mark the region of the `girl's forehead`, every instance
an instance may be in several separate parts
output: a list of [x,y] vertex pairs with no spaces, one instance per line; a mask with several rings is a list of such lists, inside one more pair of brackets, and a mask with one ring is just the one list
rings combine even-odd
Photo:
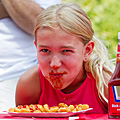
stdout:
[[80,40],[78,41],[82,42],[82,39],[73,34],[67,32],[59,27],[56,28],[44,27],[40,29],[38,29],[37,34],[37,39],[41,39],[41,40],[45,39],[43,40],[48,39],[56,39],[56,41],[59,39],[63,40],[62,39],[69,41],[74,40]]
[[84,46],[80,39],[77,37],[66,32],[61,29],[44,29],[42,32],[42,28],[39,32],[38,30],[37,41],[38,46],[46,46],[58,48],[59,46],[59,48],[64,47],[73,48],[71,47],[75,48],[81,46],[81,45]]
[[72,44],[70,43],[77,44],[80,42],[83,44],[83,40],[79,37],[76,35],[69,32],[66,32],[65,30],[58,26],[54,27],[45,27],[47,26],[40,28],[37,30],[37,38],[36,36],[37,40],[37,44],[39,42],[46,42],[44,41],[49,42],[47,41],[51,42],[50,41],[58,42],[59,43],[64,41],[64,44],[65,42],[69,44],[69,43]]

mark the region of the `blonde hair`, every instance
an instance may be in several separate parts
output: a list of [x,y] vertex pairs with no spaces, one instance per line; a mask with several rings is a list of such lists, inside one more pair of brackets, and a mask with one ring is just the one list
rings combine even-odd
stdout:
[[107,74],[108,80],[109,80],[113,72],[113,66],[109,60],[108,59],[108,53],[106,48],[102,42],[98,39],[93,36],[94,34],[94,32],[92,28],[91,22],[87,15],[81,8],[81,7],[75,4],[71,3],[66,3],[68,4],[62,4],[54,5],[46,9],[43,13],[39,15],[36,21],[36,25],[34,30],[35,38],[36,40],[36,34],[37,30],[42,28],[43,27],[47,27],[54,28],[59,26],[59,27],[65,31],[78,37],[81,38],[85,46],[90,40],[93,40],[95,42],[95,46],[93,52],[90,57],[90,58],[85,64],[85,68],[86,72],[91,72],[93,76],[96,80],[96,85],[98,90],[98,94],[101,99],[101,97],[107,102],[109,101],[105,98],[104,91],[104,85],[108,86],[107,85],[105,82],[104,76],[106,76]]

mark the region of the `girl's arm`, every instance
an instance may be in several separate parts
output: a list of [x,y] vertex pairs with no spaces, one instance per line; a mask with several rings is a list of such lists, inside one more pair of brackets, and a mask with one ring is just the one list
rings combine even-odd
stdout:
[[31,0],[1,0],[2,3],[8,13],[11,18],[20,28],[28,33],[33,34],[34,27],[36,18],[41,12],[43,9],[38,4]]
[[16,106],[20,105],[33,104],[37,104],[39,100],[41,92],[40,81],[39,74],[38,65],[35,66],[23,74],[20,78],[17,85],[16,92]]

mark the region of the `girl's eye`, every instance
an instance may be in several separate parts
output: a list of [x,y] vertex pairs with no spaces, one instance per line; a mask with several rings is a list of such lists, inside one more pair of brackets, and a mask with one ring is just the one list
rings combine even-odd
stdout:
[[70,50],[63,50],[63,52],[73,52]]
[[46,52],[51,52],[47,49],[42,49],[41,52],[48,53]]

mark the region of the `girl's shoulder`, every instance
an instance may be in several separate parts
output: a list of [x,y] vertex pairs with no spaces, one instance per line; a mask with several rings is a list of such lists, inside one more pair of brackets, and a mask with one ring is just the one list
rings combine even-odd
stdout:
[[37,103],[38,99],[39,100],[41,89],[39,77],[39,74],[38,65],[37,65],[33,67],[24,73],[20,78],[18,82],[16,90],[16,94],[17,104],[26,104]]
[[38,80],[39,78],[39,74],[38,65],[37,65],[33,67],[27,71],[20,77],[19,81],[23,82],[21,83],[30,82],[34,82]]

